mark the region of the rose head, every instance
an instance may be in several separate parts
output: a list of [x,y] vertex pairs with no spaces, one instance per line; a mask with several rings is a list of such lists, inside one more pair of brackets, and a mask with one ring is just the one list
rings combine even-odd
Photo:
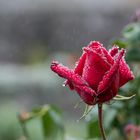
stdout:
[[106,102],[110,100],[117,95],[117,92],[119,88],[130,80],[132,80],[134,77],[124,59],[125,51],[124,49],[118,50],[118,47],[114,46],[113,48],[108,51],[103,47],[103,45],[98,42],[94,41],[92,41],[88,46],[83,48],[83,53],[76,65],[74,69],[69,69],[55,61],[53,61],[51,65],[51,69],[60,76],[66,79],[67,79],[64,84],[69,86],[71,90],[76,90],[79,95],[83,101],[89,105],[93,105],[97,103],[101,103]]

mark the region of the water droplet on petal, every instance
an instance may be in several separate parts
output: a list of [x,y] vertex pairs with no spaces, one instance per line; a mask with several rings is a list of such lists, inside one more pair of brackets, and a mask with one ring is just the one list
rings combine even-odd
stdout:
[[61,85],[64,87],[67,85],[64,83]]

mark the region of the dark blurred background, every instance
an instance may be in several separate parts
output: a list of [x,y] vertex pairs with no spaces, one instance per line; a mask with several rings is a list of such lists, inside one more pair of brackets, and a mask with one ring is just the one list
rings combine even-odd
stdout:
[[82,52],[81,48],[86,45],[92,40],[97,40],[102,42],[106,47],[111,39],[119,37],[122,28],[131,21],[132,14],[140,5],[140,0],[101,0],[103,1],[95,0],[53,0],[0,0],[0,111],[2,115],[0,115],[1,120],[7,116],[9,112],[17,112],[21,110],[27,110],[35,106],[46,104],[54,104],[63,110],[65,116],[73,117],[77,119],[80,115],[82,113],[74,109],[74,105],[80,100],[76,93],[68,89],[62,87],[63,80],[50,71],[50,64],[53,59],[57,60],[70,67],[73,67],[75,62]]

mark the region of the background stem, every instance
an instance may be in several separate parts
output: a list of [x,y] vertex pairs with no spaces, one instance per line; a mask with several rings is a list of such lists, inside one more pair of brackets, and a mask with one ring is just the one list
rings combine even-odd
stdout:
[[102,118],[102,104],[98,104],[98,112],[99,126],[100,130],[103,140],[106,140],[105,132],[103,127]]
[[26,124],[20,121],[21,127],[24,135],[26,139],[29,139],[29,135],[25,125]]

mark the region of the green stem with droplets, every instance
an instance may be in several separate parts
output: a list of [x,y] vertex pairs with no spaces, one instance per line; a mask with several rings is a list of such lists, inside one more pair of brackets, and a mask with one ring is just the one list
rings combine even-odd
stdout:
[[98,114],[99,124],[100,132],[102,136],[103,140],[106,140],[106,137],[105,132],[103,127],[102,116],[102,104],[98,104]]

